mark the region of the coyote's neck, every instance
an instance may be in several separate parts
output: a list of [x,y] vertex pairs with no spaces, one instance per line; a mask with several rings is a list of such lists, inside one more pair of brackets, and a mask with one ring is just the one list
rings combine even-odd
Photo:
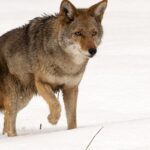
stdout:
[[84,58],[85,59],[78,57],[80,56],[73,56],[64,52],[65,51],[62,51],[56,54],[60,56],[55,57],[59,59],[54,60],[56,61],[54,62],[59,66],[62,71],[68,74],[72,75],[76,75],[81,73],[84,72],[85,69],[87,64],[88,60]]
[[77,56],[79,55],[75,56],[74,56],[72,60],[76,65],[84,65],[87,61],[87,59],[85,57],[81,56]]

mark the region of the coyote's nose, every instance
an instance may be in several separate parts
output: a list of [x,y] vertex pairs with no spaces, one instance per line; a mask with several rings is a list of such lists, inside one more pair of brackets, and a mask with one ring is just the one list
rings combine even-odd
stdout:
[[96,54],[97,50],[98,49],[92,48],[89,49],[90,57],[92,57]]

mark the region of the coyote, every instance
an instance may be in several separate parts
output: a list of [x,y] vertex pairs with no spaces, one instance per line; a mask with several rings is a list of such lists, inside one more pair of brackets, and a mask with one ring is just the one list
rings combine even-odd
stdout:
[[4,114],[4,125],[3,134],[10,136],[16,136],[16,121],[17,113],[26,106],[33,96],[38,94],[42,96],[49,106],[50,112],[48,116],[48,121],[52,124],[56,124],[60,118],[61,108],[60,104],[55,95],[56,92],[60,90],[63,92],[63,96],[66,113],[68,129],[72,129],[77,127],[76,115],[76,111],[78,91],[78,87],[89,59],[93,57],[97,52],[97,48],[101,41],[103,33],[102,25],[101,24],[104,12],[107,5],[107,0],[103,0],[87,9],[77,9],[69,0],[62,0],[60,8],[60,12],[55,15],[38,17],[32,20],[28,24],[10,31],[0,37],[0,109]]

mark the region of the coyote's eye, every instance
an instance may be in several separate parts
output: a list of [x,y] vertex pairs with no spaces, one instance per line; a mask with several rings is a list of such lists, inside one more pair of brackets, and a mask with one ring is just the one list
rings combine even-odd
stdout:
[[77,36],[82,36],[83,35],[82,32],[79,31],[74,33],[76,37]]
[[94,30],[92,33],[92,36],[96,36],[97,34],[96,30],[95,32]]

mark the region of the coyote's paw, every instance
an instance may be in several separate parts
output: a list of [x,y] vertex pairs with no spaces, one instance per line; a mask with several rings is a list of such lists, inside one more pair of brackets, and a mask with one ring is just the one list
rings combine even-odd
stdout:
[[54,125],[57,124],[58,120],[59,120],[61,111],[60,106],[59,108],[52,112],[50,113],[52,114],[48,115],[48,121],[52,124]]
[[57,124],[57,123],[59,119],[59,117],[56,118],[56,117],[52,115],[48,115],[48,120],[50,123],[54,125]]
[[17,133],[15,132],[13,133],[8,133],[8,137],[12,137],[17,136]]
[[11,132],[7,132],[4,128],[3,133],[3,135],[8,135],[8,137],[12,137],[17,136],[17,135],[16,131]]

